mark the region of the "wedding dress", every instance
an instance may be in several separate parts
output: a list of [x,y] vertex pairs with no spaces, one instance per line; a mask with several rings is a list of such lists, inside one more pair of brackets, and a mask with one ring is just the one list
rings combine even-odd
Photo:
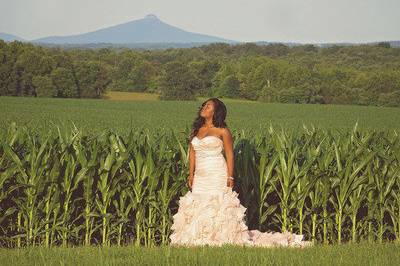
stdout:
[[237,193],[227,186],[227,166],[226,161],[222,153],[223,145],[223,141],[217,136],[210,135],[202,138],[194,137],[191,142],[195,151],[195,169],[192,187],[192,191],[188,191],[184,196],[180,197],[178,211],[173,217],[172,234],[170,235],[171,245],[179,246],[177,245],[190,246],[201,245],[220,246],[223,244],[235,244],[249,246],[296,246],[301,247],[311,245],[310,241],[303,241],[303,235],[299,235],[288,232],[283,233],[275,232],[261,232],[257,230],[249,230],[244,221],[246,208],[241,204]]

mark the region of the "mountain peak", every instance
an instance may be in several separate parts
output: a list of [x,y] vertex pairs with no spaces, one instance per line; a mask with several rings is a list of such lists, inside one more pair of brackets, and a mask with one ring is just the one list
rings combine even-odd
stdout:
[[149,14],[145,16],[145,19],[150,19],[159,20],[157,16],[153,14]]

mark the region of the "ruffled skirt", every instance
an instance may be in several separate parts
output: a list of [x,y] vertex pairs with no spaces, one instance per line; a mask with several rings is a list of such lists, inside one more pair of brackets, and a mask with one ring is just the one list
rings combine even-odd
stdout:
[[176,246],[194,246],[201,245],[220,246],[224,244],[230,244],[248,246],[295,246],[302,247],[311,245],[310,241],[303,241],[303,235],[299,235],[288,232],[283,233],[275,232],[261,232],[257,230],[249,230],[245,223],[245,216],[246,208],[240,202],[237,192],[226,186],[220,193],[194,193],[189,191],[179,199],[179,205],[178,212],[173,217],[172,234],[170,235],[171,245]]

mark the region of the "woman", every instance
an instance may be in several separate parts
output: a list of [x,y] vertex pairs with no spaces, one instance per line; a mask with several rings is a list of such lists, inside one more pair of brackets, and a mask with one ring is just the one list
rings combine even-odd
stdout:
[[[216,98],[211,98],[203,103],[193,124],[193,128],[190,137],[190,147],[189,158],[190,168],[188,180],[188,185],[191,190],[179,199],[179,206],[178,211],[173,217],[172,234],[170,235],[171,245],[182,245],[186,246],[203,245],[211,245],[234,244],[252,246],[297,246],[302,247],[312,244],[308,241],[302,241],[303,235],[289,233],[267,232],[263,233],[257,230],[249,230],[244,221],[246,208],[240,204],[237,193],[232,190],[234,183],[233,173],[234,169],[233,144],[232,136],[225,122],[226,108],[222,101]],[[225,149],[226,160],[221,152]]]

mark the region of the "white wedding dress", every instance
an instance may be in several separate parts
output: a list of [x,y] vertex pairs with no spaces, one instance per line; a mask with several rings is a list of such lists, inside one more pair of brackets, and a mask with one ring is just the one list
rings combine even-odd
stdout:
[[190,246],[201,245],[220,246],[223,244],[235,244],[249,246],[296,246],[301,247],[311,245],[310,241],[303,241],[303,235],[299,235],[288,232],[283,233],[275,232],[261,232],[257,230],[249,230],[244,221],[246,208],[241,204],[237,193],[227,186],[227,166],[226,161],[222,153],[223,146],[223,142],[219,137],[210,135],[201,139],[194,137],[192,142],[195,152],[195,170],[192,189],[179,199],[179,206],[178,211],[173,217],[172,234],[170,235],[171,245],[179,246],[177,245]]

